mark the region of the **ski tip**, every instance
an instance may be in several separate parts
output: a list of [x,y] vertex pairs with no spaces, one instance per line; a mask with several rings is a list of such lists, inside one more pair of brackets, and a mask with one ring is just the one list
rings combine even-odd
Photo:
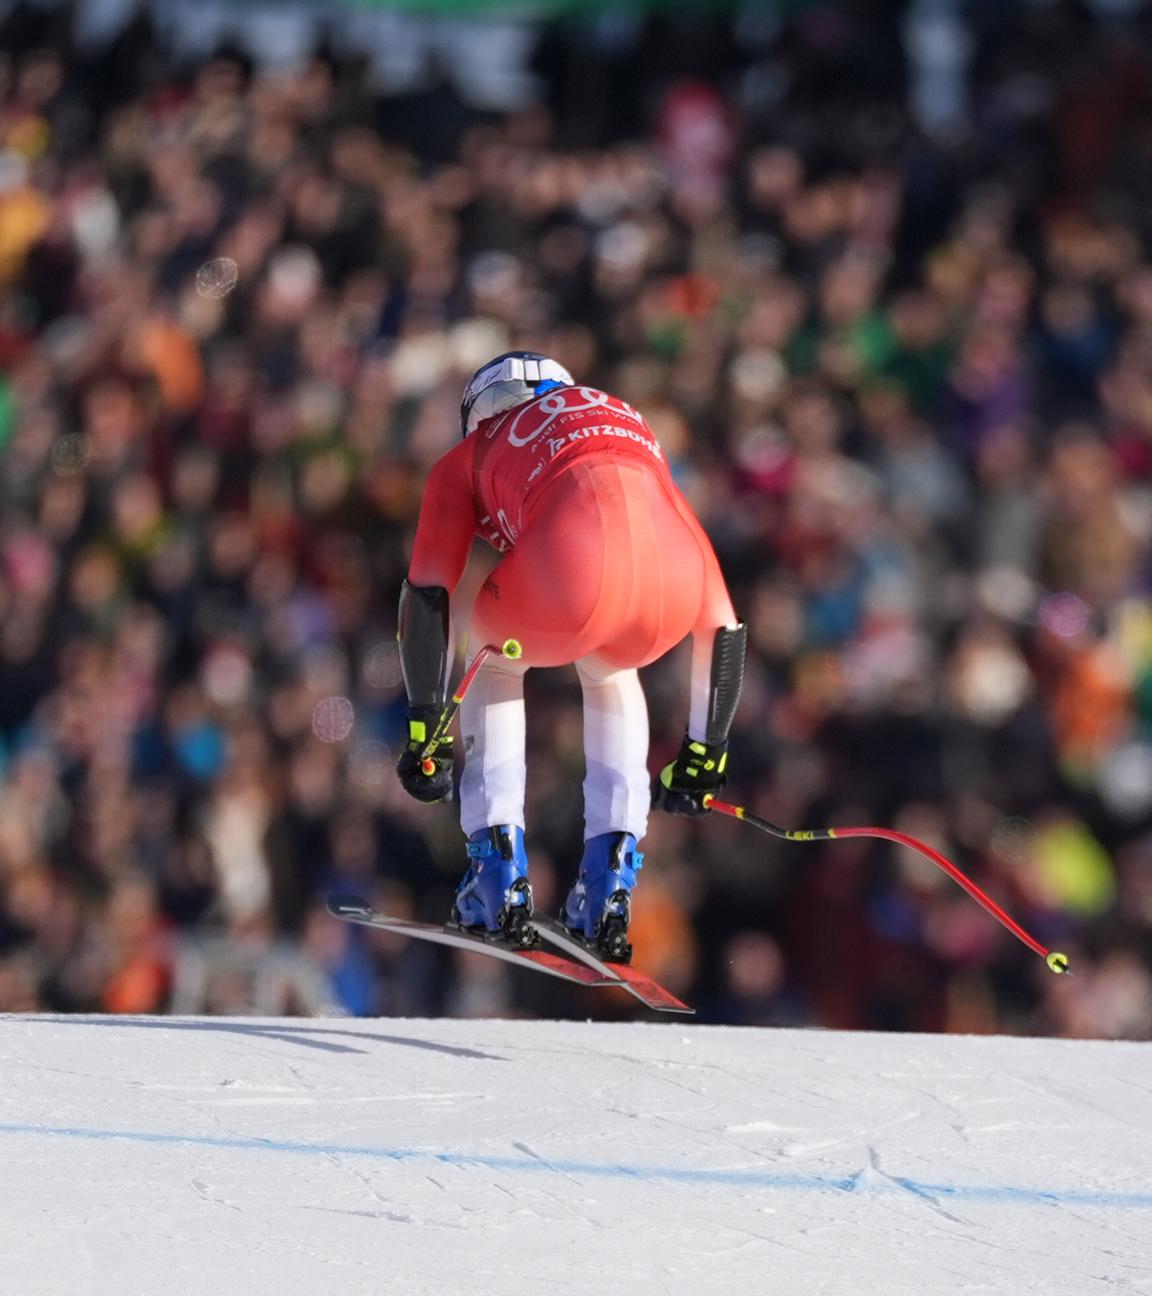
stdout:
[[349,894],[335,894],[327,897],[326,903],[329,912],[335,916],[364,915],[371,913],[371,907],[361,897]]

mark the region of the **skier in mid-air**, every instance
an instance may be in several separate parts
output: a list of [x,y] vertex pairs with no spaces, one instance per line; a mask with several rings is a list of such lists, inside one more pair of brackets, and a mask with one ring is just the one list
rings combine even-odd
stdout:
[[[728,737],[743,678],[746,632],[736,616],[712,546],[670,474],[661,448],[641,415],[621,400],[576,382],[557,361],[517,350],[497,357],[476,371],[465,388],[461,408],[462,442],[436,462],[426,484],[408,576],[401,594],[397,633],[408,701],[408,743],[398,762],[399,779],[410,794],[426,803],[451,799],[453,774],[453,741],[447,737],[427,760],[426,743],[445,707],[453,657],[452,602],[477,535],[503,554],[470,608],[469,653],[513,639],[523,647],[518,661],[494,654],[483,663],[460,709],[465,761],[460,782],[461,817],[470,864],[455,896],[452,924],[524,947],[535,939],[524,837],[525,757],[524,674],[528,668],[575,664],[583,691],[585,844],[579,871],[560,916],[568,929],[604,958],[627,963],[630,898],[643,857],[638,850],[651,806],[688,816],[707,813],[706,797],[724,784]],[[693,637],[689,723],[679,754],[649,787],[648,715],[637,670],[666,653],[689,634]]]

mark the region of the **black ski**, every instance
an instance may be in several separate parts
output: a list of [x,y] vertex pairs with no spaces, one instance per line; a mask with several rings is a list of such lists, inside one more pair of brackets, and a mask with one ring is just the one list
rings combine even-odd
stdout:
[[327,898],[328,911],[339,919],[496,958],[540,971],[566,981],[590,987],[620,986],[653,1011],[692,1014],[695,1010],[683,1003],[648,975],[627,965],[605,962],[554,920],[543,916],[533,916],[532,925],[556,950],[517,949],[498,941],[468,934],[458,929],[392,917],[379,913],[357,896],[334,895]]
[[617,984],[620,980],[609,972],[596,970],[584,960],[577,960],[549,950],[535,949],[516,949],[502,943],[467,934],[459,930],[380,914],[358,896],[334,895],[327,898],[328,913],[343,920],[492,957],[531,968],[570,982],[592,987]]
[[533,925],[542,937],[574,960],[578,960],[589,969],[611,978],[649,1008],[655,1011],[695,1015],[695,1011],[647,974],[629,965],[613,962],[606,962],[595,952],[574,936],[559,921],[534,914]]

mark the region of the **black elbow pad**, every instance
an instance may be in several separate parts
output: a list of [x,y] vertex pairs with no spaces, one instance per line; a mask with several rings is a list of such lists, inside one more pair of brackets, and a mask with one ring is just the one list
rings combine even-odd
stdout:
[[739,700],[743,681],[747,641],[747,626],[741,622],[735,628],[721,627],[716,632],[713,648],[706,740],[710,746],[726,743]]
[[397,633],[403,677],[410,706],[442,708],[446,701],[447,658],[449,641],[449,593],[444,587],[417,587],[404,581],[399,604]]

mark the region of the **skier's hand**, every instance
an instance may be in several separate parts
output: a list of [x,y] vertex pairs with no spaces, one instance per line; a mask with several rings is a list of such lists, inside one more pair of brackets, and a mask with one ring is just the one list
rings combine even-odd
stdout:
[[409,741],[397,764],[397,774],[405,790],[416,799],[427,804],[450,801],[453,793],[453,739],[448,735],[440,741],[431,756],[422,760],[421,754],[426,744],[429,730],[439,717],[438,713],[424,708],[412,708],[409,713]]
[[677,759],[662,770],[652,787],[652,807],[670,813],[691,816],[699,816],[711,813],[705,799],[713,796],[724,786],[728,744],[710,745],[692,740],[686,734]]

